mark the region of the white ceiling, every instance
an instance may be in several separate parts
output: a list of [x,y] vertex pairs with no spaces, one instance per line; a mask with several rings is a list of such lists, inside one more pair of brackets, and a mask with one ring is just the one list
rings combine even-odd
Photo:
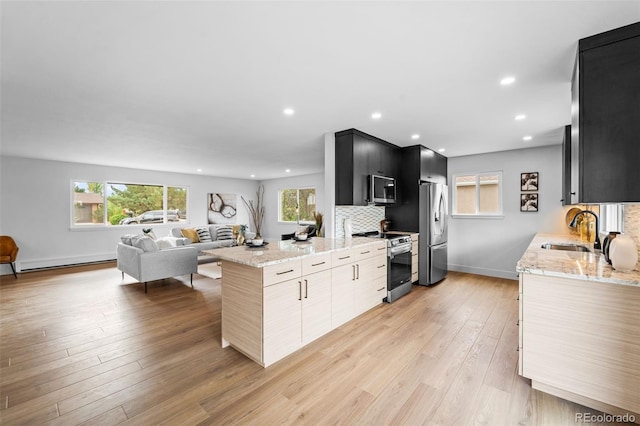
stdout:
[[[323,133],[355,128],[401,146],[421,144],[455,156],[561,143],[561,128],[570,122],[570,81],[578,39],[640,20],[640,1],[470,1],[284,2],[143,1],[1,2],[1,155],[29,157],[195,174],[247,178],[254,173],[259,180],[285,176],[288,167],[292,176],[323,171]],[[518,78],[512,86],[502,87],[498,81],[507,74]],[[296,110],[292,117],[282,114],[286,106]],[[524,121],[513,120],[520,112],[528,115]],[[375,110],[383,115],[378,121],[370,117]],[[521,140],[526,134],[534,137],[528,143]],[[415,132],[422,136],[416,141],[410,138]]]

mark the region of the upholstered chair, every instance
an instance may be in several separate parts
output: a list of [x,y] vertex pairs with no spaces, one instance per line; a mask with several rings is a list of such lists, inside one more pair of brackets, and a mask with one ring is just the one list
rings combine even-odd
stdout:
[[0,263],[3,264],[10,263],[15,279],[17,275],[15,267],[15,263],[19,249],[13,238],[9,236],[0,236]]

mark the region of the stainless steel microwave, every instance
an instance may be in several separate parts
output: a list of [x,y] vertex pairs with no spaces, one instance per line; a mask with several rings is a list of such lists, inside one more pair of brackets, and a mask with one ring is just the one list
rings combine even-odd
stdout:
[[368,199],[369,203],[378,204],[393,204],[396,200],[396,187],[395,178],[375,175],[368,175]]

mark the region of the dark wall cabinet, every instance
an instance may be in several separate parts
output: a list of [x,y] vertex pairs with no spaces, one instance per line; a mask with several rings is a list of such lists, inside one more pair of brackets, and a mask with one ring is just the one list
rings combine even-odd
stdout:
[[400,148],[383,140],[354,129],[351,129],[335,133],[335,172],[336,178],[335,183],[336,205],[368,205],[367,184],[367,176],[371,174],[398,178],[398,165],[400,157]]
[[419,194],[419,181],[426,181],[447,184],[447,158],[432,150],[420,145],[401,148],[400,163],[402,167],[402,172],[398,180],[399,197],[401,201],[394,206],[386,209],[386,215],[391,221],[391,229],[411,232],[420,232],[419,225],[419,220],[421,216]]
[[572,85],[571,204],[584,203],[640,202],[640,94],[640,22],[630,25],[580,40]]

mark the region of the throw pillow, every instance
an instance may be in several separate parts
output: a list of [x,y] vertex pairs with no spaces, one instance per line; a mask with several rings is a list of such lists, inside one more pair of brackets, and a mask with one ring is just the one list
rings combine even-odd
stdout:
[[159,249],[161,250],[174,247],[176,246],[176,238],[168,237],[163,237],[161,238],[155,240],[155,241]]
[[233,239],[233,231],[231,227],[219,227],[217,231],[217,240],[226,240]]
[[195,228],[197,234],[200,242],[212,242],[212,238],[208,227],[206,226],[203,226]]
[[159,250],[158,246],[153,239],[147,236],[142,235],[138,235],[132,238],[132,244],[133,246],[141,249],[145,252],[155,252]]
[[194,228],[183,228],[181,231],[183,236],[190,239],[192,243],[198,243],[199,241],[198,234]]

